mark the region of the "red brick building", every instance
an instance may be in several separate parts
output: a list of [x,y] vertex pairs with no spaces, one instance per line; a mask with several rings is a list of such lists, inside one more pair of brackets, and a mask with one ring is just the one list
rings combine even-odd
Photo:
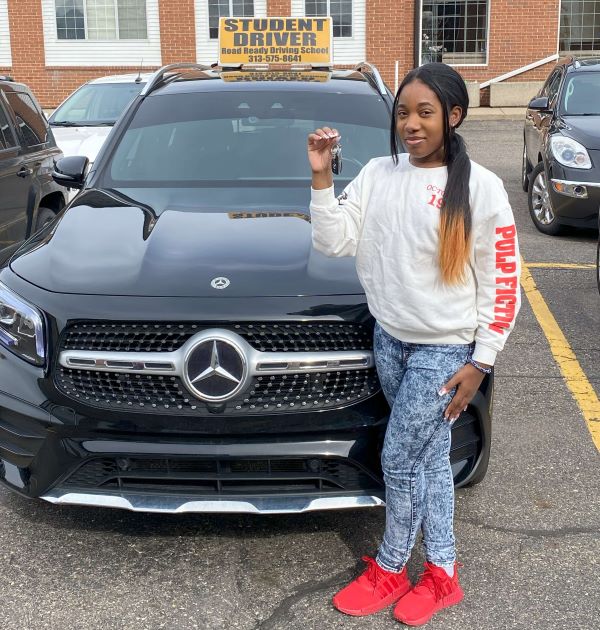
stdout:
[[334,28],[334,54],[336,64],[350,65],[366,59],[377,65],[390,87],[409,69],[428,60],[439,60],[454,65],[467,80],[485,84],[506,74],[519,73],[502,79],[502,84],[538,81],[546,77],[558,54],[600,54],[600,1],[579,0],[329,0],[0,0],[0,74],[9,74],[31,86],[44,106],[52,107],[83,82],[94,77],[156,67],[177,61],[213,62],[217,57],[216,28],[219,16],[332,15]]

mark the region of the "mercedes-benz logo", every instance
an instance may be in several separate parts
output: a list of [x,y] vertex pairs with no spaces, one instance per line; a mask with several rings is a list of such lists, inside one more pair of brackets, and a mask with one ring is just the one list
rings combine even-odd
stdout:
[[230,280],[228,278],[224,277],[215,277],[211,282],[211,286],[216,289],[223,289],[227,288],[230,284]]
[[184,381],[193,394],[204,401],[213,402],[221,402],[232,398],[241,388],[245,380],[247,362],[241,349],[226,339],[208,338],[193,346],[187,357],[184,373]]

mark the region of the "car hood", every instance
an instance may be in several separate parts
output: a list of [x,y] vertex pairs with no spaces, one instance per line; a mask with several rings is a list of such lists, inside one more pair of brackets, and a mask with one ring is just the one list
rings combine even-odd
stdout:
[[112,128],[107,126],[97,127],[58,127],[54,126],[52,130],[58,146],[62,151],[65,157],[74,156],[86,156],[93,163],[99,151]]
[[[98,295],[197,297],[238,297],[362,294],[352,258],[329,258],[312,248],[310,216],[307,207],[308,189],[301,192],[305,205],[230,205],[226,207],[207,207],[189,202],[203,192],[197,189],[187,195],[159,192],[152,195],[155,204],[151,207],[137,196],[137,203],[118,192],[87,191],[79,195],[66,211],[22,247],[10,261],[11,269],[23,279],[52,292]],[[243,191],[238,189],[236,197],[245,198]],[[216,278],[227,279],[213,284]]]
[[564,116],[562,119],[561,132],[584,145],[587,149],[594,150],[600,150],[600,116],[591,116],[587,117],[581,116]]

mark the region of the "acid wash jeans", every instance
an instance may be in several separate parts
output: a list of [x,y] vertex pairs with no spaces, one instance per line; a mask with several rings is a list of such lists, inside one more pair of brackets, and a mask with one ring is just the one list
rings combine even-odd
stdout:
[[437,345],[405,343],[388,334],[376,323],[374,338],[375,363],[382,388],[391,409],[382,455],[382,466],[386,488],[386,525],[384,537],[377,556],[377,563],[386,570],[400,572],[408,560],[420,527],[423,532],[423,540],[427,561],[445,568],[453,568],[456,557],[453,529],[454,501],[453,477],[450,464],[450,424],[443,414],[455,391],[442,396],[437,392],[467,361],[473,348],[472,344]]

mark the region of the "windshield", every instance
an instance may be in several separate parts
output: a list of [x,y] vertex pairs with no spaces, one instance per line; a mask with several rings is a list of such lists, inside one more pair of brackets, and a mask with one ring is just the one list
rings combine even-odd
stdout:
[[306,154],[307,134],[323,124],[337,128],[342,137],[343,178],[352,179],[372,157],[389,153],[389,111],[382,98],[374,94],[360,95],[281,90],[277,91],[227,91],[223,92],[164,95],[147,98],[140,106],[104,171],[103,187],[202,186],[260,186],[267,182],[276,182],[280,185],[294,185],[311,177]]
[[584,72],[570,77],[565,85],[561,106],[562,112],[566,115],[600,115],[600,72]]
[[53,114],[50,119],[51,124],[73,123],[78,126],[90,126],[106,124],[114,124],[126,107],[140,92],[145,83],[123,83],[86,84],[70,96]]

